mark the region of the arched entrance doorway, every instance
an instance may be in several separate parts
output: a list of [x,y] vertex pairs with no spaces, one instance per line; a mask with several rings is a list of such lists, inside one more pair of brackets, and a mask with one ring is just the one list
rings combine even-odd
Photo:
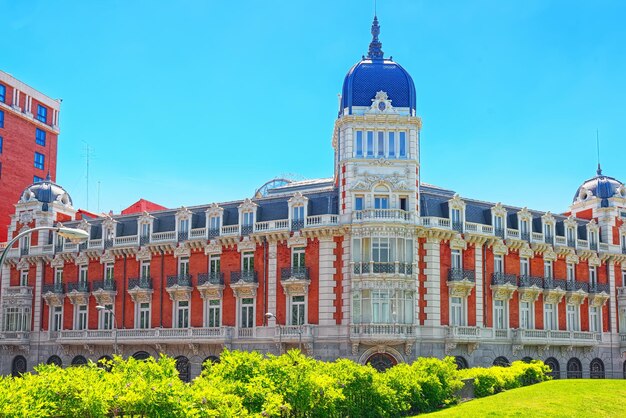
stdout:
[[567,378],[570,379],[578,378],[578,379],[582,378],[582,365],[579,359],[577,358],[572,358],[568,361],[567,366]]
[[596,358],[590,362],[590,378],[605,378],[605,370],[603,362],[598,358]]
[[137,360],[146,360],[150,358],[151,357],[150,354],[144,351],[138,351],[132,355],[133,358]]
[[85,357],[81,355],[77,355],[72,359],[72,363],[71,361],[72,366],[82,366],[87,364],[87,361]]
[[176,361],[176,368],[179,374],[179,378],[184,382],[190,382],[190,364],[188,358],[184,356],[180,356],[175,359]]
[[391,355],[387,353],[376,353],[367,358],[366,364],[369,364],[381,373],[391,367],[395,366],[397,364],[397,360]]
[[209,363],[216,364],[220,362],[220,361],[219,357],[212,355],[211,355],[204,359],[202,366],[202,370],[204,370],[205,369],[207,364]]
[[552,357],[546,359],[545,362],[544,362],[546,366],[550,367],[551,371],[549,374],[553,379],[559,379],[560,377],[560,366],[558,360]]
[[55,365],[59,367],[62,367],[62,360],[59,356],[55,355],[53,355],[49,357],[46,363],[46,364],[51,365]]
[[466,369],[469,368],[468,362],[467,361],[464,357],[460,356],[455,356],[455,362],[458,370]]
[[14,377],[18,377],[27,372],[27,362],[24,356],[18,355],[13,359],[12,364],[12,376]]
[[506,357],[500,356],[496,358],[493,363],[494,366],[504,367],[508,367],[510,366],[510,362],[509,361]]

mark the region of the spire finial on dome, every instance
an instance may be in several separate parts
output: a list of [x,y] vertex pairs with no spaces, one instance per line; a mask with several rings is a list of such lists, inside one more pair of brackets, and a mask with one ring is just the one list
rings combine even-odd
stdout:
[[51,176],[49,171],[48,171],[45,179],[47,182],[51,182]]
[[600,164],[601,163],[598,163],[597,174],[599,176],[603,175],[602,174],[602,170]]
[[383,59],[384,55],[382,48],[382,43],[379,41],[378,36],[380,33],[380,26],[379,26],[376,14],[375,14],[371,28],[372,40],[369,45],[368,58],[373,59]]
[[597,174],[598,176],[602,175],[602,172],[600,162],[600,153],[599,136],[599,132],[598,128],[596,132],[597,158],[598,163]]

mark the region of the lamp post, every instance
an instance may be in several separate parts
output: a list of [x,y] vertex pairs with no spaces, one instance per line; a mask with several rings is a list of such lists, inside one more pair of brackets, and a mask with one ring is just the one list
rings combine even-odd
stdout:
[[279,333],[279,355],[282,354],[282,326],[278,321],[276,315],[268,311],[265,315],[266,319],[274,319],[276,322],[276,326],[278,327]]
[[113,319],[114,342],[114,355],[118,355],[117,330],[117,322],[115,314],[111,309],[105,306],[101,305],[97,305],[96,308],[99,311],[108,312],[112,315]]

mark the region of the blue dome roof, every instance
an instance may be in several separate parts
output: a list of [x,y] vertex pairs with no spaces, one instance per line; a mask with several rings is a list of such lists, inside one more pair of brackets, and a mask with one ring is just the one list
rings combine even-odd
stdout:
[[67,206],[72,206],[72,200],[70,196],[62,187],[51,181],[50,175],[48,175],[45,180],[34,183],[26,188],[22,194],[19,203],[27,203],[32,201],[36,201],[44,205],[43,210],[47,212],[49,203],[58,202]]
[[401,107],[410,108],[412,114],[416,107],[416,96],[414,83],[410,75],[402,66],[390,59],[385,59],[378,38],[380,30],[376,16],[373,21],[372,32],[373,38],[370,44],[368,55],[350,69],[345,78],[343,85],[340,115],[344,114],[344,109],[348,108],[348,114],[352,114],[352,106],[371,106],[376,93],[380,91],[386,92],[394,107]]
[[595,197],[602,199],[601,204],[602,207],[607,207],[608,203],[607,199],[616,196],[626,197],[626,190],[621,182],[612,177],[606,176],[602,174],[602,170],[598,167],[597,175],[594,177],[584,182],[578,189],[573,200],[575,202],[584,200]]

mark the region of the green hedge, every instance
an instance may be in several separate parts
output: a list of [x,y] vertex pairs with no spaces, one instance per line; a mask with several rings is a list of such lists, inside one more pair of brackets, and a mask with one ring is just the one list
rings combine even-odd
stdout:
[[488,368],[476,368],[461,370],[459,373],[463,379],[474,378],[475,392],[475,396],[480,398],[504,391],[545,381],[550,379],[550,368],[538,360],[534,360],[529,363],[518,361],[513,362],[510,367],[500,367],[496,366]]
[[0,377],[0,417],[104,417],[109,416],[182,417],[264,417],[394,417],[432,411],[457,402],[456,394],[462,386],[461,377],[475,377],[477,395],[482,396],[510,388],[545,380],[547,369],[540,363],[528,364],[517,362],[510,368],[471,369],[458,372],[453,359],[420,358],[412,364],[400,364],[381,374],[369,366],[363,366],[346,359],[329,362],[315,361],[295,350],[281,356],[264,356],[255,352],[224,351],[218,364],[207,363],[204,372],[191,383],[183,383],[178,377],[174,359],[164,356],[157,360],[140,361],[115,358],[108,372],[92,363],[87,366],[62,369],[55,366],[41,365],[36,368],[36,372],[19,378]]

